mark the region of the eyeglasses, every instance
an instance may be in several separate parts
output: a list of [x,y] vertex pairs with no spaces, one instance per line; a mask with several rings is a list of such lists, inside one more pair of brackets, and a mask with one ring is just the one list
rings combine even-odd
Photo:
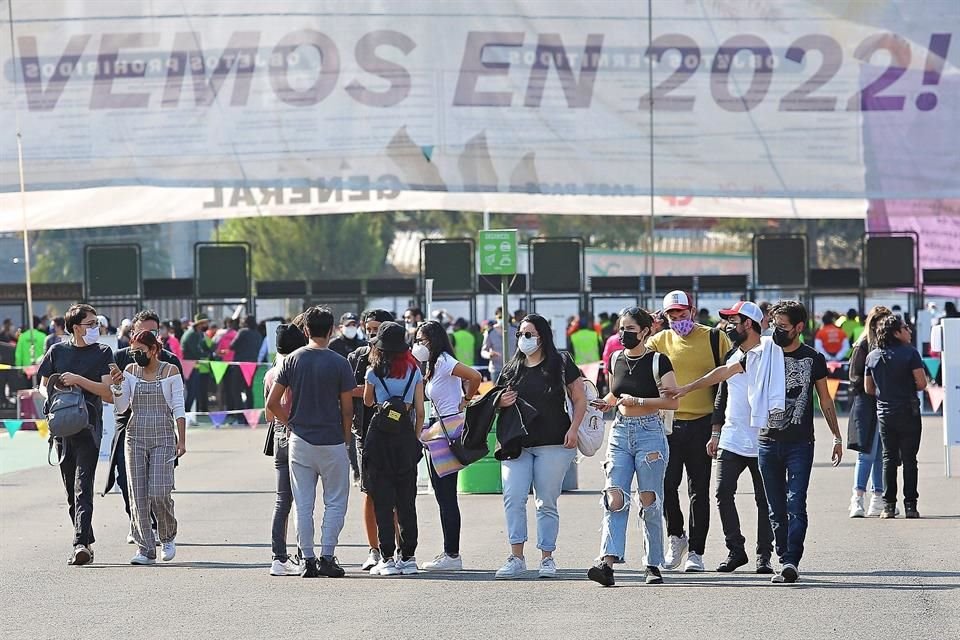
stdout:
[[520,333],[522,332],[517,331],[515,335],[518,338],[522,337],[526,339],[539,338],[539,335],[528,331]]
[[91,328],[99,325],[99,321],[95,320],[91,322],[83,322],[79,324],[79,326],[87,328]]

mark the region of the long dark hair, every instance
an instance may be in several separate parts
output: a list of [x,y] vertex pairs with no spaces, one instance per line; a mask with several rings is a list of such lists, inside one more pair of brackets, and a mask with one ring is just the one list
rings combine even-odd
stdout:
[[426,374],[425,378],[428,380],[432,379],[438,359],[444,353],[448,354],[452,357],[456,357],[448,335],[441,324],[435,320],[431,320],[422,325],[418,329],[418,333],[428,341],[430,354],[426,368]]
[[[518,327],[525,323],[533,324],[539,335],[544,358],[545,366],[544,372],[548,380],[548,390],[552,392],[555,384],[563,387],[563,361],[560,353],[555,346],[552,330],[547,320],[538,314],[528,314],[519,321]],[[526,369],[525,364],[526,356],[518,347],[511,359],[505,366],[501,374],[501,380],[508,384],[516,383]]]
[[900,345],[901,341],[895,334],[905,327],[904,323],[900,318],[894,315],[881,318],[876,329],[876,334],[878,345],[881,349],[888,349]]

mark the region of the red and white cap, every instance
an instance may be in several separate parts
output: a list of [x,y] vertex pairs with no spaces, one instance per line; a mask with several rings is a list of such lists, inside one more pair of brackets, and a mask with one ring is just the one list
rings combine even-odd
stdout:
[[663,311],[668,311],[678,309],[683,310],[691,308],[691,303],[688,295],[683,290],[674,290],[663,297]]
[[737,315],[741,315],[752,320],[758,324],[762,323],[763,319],[763,312],[754,302],[748,301],[739,301],[729,309],[724,309],[719,311],[719,315],[722,317]]

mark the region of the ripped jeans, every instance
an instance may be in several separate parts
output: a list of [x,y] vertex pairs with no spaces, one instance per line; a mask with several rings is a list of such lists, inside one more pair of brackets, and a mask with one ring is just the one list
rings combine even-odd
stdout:
[[660,566],[664,561],[663,486],[669,455],[669,448],[659,415],[629,418],[618,415],[611,432],[604,464],[606,479],[603,497],[604,510],[602,531],[601,556],[615,556],[621,562],[625,560],[626,531],[629,519],[631,486],[636,475],[638,493],[651,492],[655,493],[655,501],[648,507],[641,507],[640,516],[644,522],[645,566]]

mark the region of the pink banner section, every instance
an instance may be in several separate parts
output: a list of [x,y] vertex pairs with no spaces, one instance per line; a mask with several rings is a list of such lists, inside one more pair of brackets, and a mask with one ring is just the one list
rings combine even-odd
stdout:
[[181,360],[181,364],[183,369],[183,376],[184,380],[188,380],[190,377],[196,365],[196,361],[190,360]]
[[35,376],[39,368],[39,365],[29,365],[24,368],[24,372],[26,376],[31,378]]
[[260,418],[262,411],[261,409],[246,409],[243,413],[247,423],[251,428],[256,428],[260,422]]
[[939,410],[944,400],[945,394],[945,389],[938,386],[928,386],[926,389],[930,400],[931,406],[935,412]]
[[599,361],[594,363],[589,363],[579,366],[584,377],[594,383],[597,381],[601,364]]
[[215,428],[220,428],[225,423],[228,413],[229,412],[223,411],[219,411],[215,412],[211,412],[209,415],[212,422]]
[[253,380],[258,364],[250,362],[240,362],[238,364],[248,387],[252,385]]

